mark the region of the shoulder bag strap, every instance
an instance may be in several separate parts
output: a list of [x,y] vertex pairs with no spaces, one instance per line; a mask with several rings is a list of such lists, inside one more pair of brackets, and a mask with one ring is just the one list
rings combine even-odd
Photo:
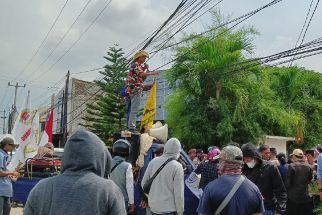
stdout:
[[242,175],[241,175],[228,194],[219,206],[217,210],[216,210],[214,214],[217,215],[219,215],[223,209],[224,209],[236,192],[242,183],[245,179],[246,178]]
[[153,181],[158,174],[159,174],[166,164],[173,160],[173,158],[169,158],[168,160],[164,162],[154,174],[151,178],[151,181]]
[[123,162],[125,161],[123,160],[121,161],[113,166],[113,167],[110,172],[111,174],[115,169],[115,168]]

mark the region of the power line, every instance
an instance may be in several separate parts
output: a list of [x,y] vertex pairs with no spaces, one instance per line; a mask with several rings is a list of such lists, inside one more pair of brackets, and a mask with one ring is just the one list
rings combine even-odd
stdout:
[[[196,11],[186,20],[185,21],[183,25],[172,35],[169,38],[158,45],[156,45],[156,47],[160,47],[155,51],[152,51],[151,53],[152,55],[149,60],[158,52],[162,50],[163,50],[164,46],[177,34],[185,28],[190,25],[195,21],[206,13],[213,9],[216,6],[224,0],[220,0],[214,5],[205,11],[200,15],[191,21],[190,20],[202,7],[203,5]],[[161,45],[162,43],[162,47]]]
[[113,1],[111,0],[107,0],[107,2],[103,8],[100,11],[97,15],[87,27],[73,44],[66,50],[65,51],[49,68],[49,69],[44,72],[35,78],[34,80],[37,80],[48,72],[60,61],[61,61],[64,56],[71,51],[71,50],[82,38],[97,20],[102,14],[110,4]]
[[41,43],[36,50],[28,62],[23,68],[22,71],[14,78],[16,79],[21,75],[22,75],[32,62],[35,56],[37,55],[41,48],[43,46],[49,35],[52,31],[57,22],[66,6],[69,0],[66,0],[66,1],[56,17],[48,32],[47,33]]
[[[248,17],[244,16],[246,18],[241,21],[243,21],[250,17],[250,15],[252,16],[253,15],[263,9],[276,3],[282,0],[276,0],[267,5],[261,8],[262,9],[257,9],[257,11],[253,12],[253,13],[252,15],[251,13]],[[99,90],[93,94],[89,99],[90,99],[97,95],[99,96],[98,94],[100,90]],[[82,107],[80,104],[79,108],[77,108],[71,112],[67,114],[69,114],[69,115],[81,107]],[[79,115],[83,113],[85,111],[81,111],[75,118],[76,119]],[[68,123],[70,123],[74,120],[72,120]],[[238,24],[241,23],[240,21]],[[103,77],[101,80],[104,79]]]
[[[195,18],[191,21],[190,20],[200,12],[204,8],[212,2],[212,0],[206,0],[205,2],[201,1],[194,6],[187,12],[178,19],[174,21],[173,20],[174,24],[169,27],[167,28],[169,29],[164,30],[163,34],[167,34],[168,32],[172,32],[176,27],[180,26],[178,30],[168,38],[160,43],[159,45],[156,45],[156,47],[159,47],[162,43],[167,42],[178,33],[185,28],[191,24],[202,16],[206,13],[208,12],[220,3],[223,1],[221,0],[219,1],[209,8],[205,10],[202,14]],[[163,36],[161,35],[160,35],[155,39],[157,39]],[[158,51],[153,51],[156,52]]]
[[[312,7],[313,3],[314,0],[311,0],[310,6],[306,16],[304,24],[302,28],[299,36],[295,45],[295,47],[296,47],[300,39],[303,32],[304,28],[305,28],[304,34],[303,33],[302,39],[299,45],[300,47],[303,44],[305,37],[311,22],[316,10],[318,5],[320,1],[321,0],[318,0],[315,7],[313,12],[307,25],[306,28],[305,27],[307,21]],[[291,60],[289,64],[289,67],[293,65],[292,64],[294,60]]]
[[[214,36],[213,39],[227,32],[238,25],[251,17],[264,9],[283,1],[284,0],[274,0],[269,3],[259,8],[241,16],[225,23],[220,25],[201,33],[196,35],[196,37],[188,38],[181,41],[175,44],[177,45],[184,42],[191,40],[197,37],[208,33],[218,29],[225,26],[226,25],[237,21],[240,20],[240,21],[235,24],[231,27],[227,29],[219,34]],[[177,57],[158,67],[154,70],[158,70],[174,62],[179,58]],[[185,53],[185,56],[187,53],[188,55],[191,50],[190,51]],[[170,48],[168,47],[170,46],[166,47],[164,48]],[[198,46],[194,48],[198,48]]]
[[73,27],[77,22],[80,17],[84,12],[85,11],[92,0],[88,0],[87,2],[82,9],[75,19],[71,25],[61,38],[57,44],[56,42],[56,44],[49,54],[41,63],[30,75],[27,75],[31,78],[29,79],[32,79],[32,77],[44,64],[53,54],[54,52],[58,47],[64,40],[69,33]]

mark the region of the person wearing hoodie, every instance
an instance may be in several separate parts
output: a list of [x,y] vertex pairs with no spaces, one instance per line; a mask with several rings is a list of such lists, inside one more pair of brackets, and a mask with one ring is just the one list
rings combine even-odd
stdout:
[[110,171],[111,156],[104,144],[96,135],[91,132],[85,130],[79,129],[70,137],[65,146],[62,160],[61,175],[41,180],[32,190],[29,195],[24,210],[24,215],[57,215],[68,214],[86,215],[90,214],[101,215],[126,215],[126,211],[123,199],[121,191],[113,181],[103,178],[108,176]]
[[285,187],[278,169],[272,164],[268,161],[263,160],[255,145],[249,143],[242,145],[241,149],[243,153],[245,165],[243,167],[243,174],[255,184],[257,185],[263,197],[265,210],[264,215],[284,214],[286,208],[287,196]]
[[181,145],[179,140],[175,138],[170,138],[166,143],[164,147],[164,152],[162,156],[154,158],[149,164],[147,168],[141,183],[142,187],[154,174],[168,159],[174,159],[166,164],[156,177],[152,183],[148,197],[149,206],[151,211],[153,215],[173,215],[177,214],[179,215],[183,215],[184,207],[184,174],[182,165],[177,161],[180,155],[181,149]]
[[116,184],[121,190],[124,197],[125,207],[128,208],[128,213],[132,215],[135,211],[134,200],[134,188],[132,165],[128,162],[126,160],[130,153],[131,147],[131,146],[130,142],[124,139],[120,139],[116,141],[115,141],[113,145],[113,154],[114,156],[112,162],[112,167],[110,175],[110,179],[116,183]]

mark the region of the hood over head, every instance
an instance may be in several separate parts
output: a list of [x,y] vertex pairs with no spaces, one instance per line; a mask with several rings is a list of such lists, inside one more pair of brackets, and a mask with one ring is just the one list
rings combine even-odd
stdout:
[[247,143],[243,145],[242,145],[241,149],[243,154],[243,157],[251,157],[256,158],[260,160],[261,160],[261,155],[257,149],[256,146],[251,143]]
[[92,172],[99,176],[103,177],[109,174],[111,162],[111,156],[106,147],[99,137],[97,137],[94,133],[87,131],[83,129],[78,129],[68,140],[64,148],[64,153],[62,159],[62,163],[61,172],[78,172],[87,171]]
[[171,138],[165,143],[163,155],[166,157],[175,157],[173,158],[178,159],[180,155],[181,149],[181,145],[180,141],[176,138]]

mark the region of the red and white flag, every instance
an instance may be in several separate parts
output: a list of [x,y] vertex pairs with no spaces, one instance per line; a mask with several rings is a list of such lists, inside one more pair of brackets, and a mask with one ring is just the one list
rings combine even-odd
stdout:
[[25,163],[26,159],[30,158],[37,154],[38,145],[39,137],[38,139],[39,129],[39,115],[38,111],[31,109],[30,100],[30,93],[28,90],[28,96],[27,96],[17,119],[13,128],[12,132],[15,139],[17,145],[19,145],[8,166],[8,169],[13,171],[14,170]]
[[53,110],[51,110],[49,118],[46,124],[45,129],[42,135],[39,145],[40,146],[38,147],[43,146],[49,142],[53,143],[52,142],[52,135],[53,131],[52,133],[53,125]]

